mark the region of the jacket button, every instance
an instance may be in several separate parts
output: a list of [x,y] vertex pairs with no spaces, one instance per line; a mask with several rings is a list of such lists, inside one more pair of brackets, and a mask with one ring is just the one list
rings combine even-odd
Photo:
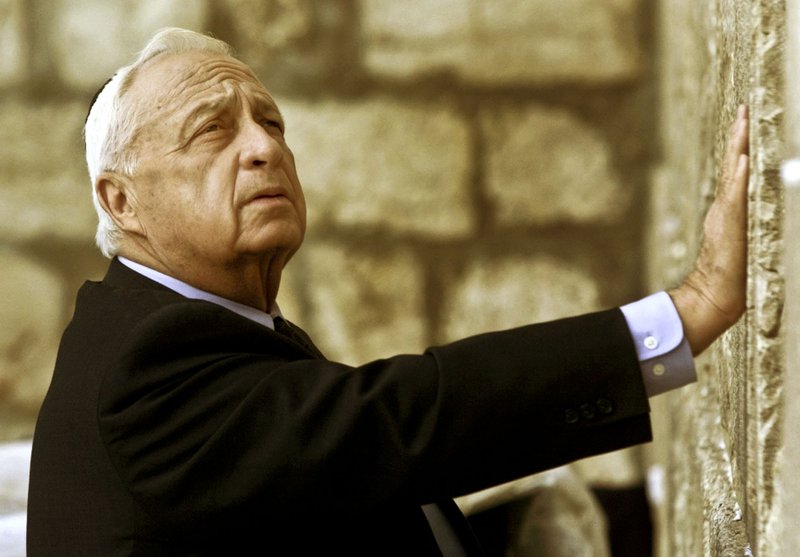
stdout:
[[580,405],[580,413],[582,417],[586,419],[590,419],[594,418],[596,414],[596,410],[594,405],[590,403],[585,403]]
[[614,412],[614,405],[610,400],[603,398],[597,400],[596,406],[601,415],[608,415]]
[[564,415],[564,421],[568,424],[573,424],[579,421],[579,413],[575,410],[570,408],[565,410]]

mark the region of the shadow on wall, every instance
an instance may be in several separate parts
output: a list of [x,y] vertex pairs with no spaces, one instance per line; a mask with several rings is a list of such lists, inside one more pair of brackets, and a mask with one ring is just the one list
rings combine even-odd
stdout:
[[25,545],[26,529],[26,510],[31,447],[31,441],[18,441],[10,443],[0,444],[0,554],[4,557],[25,557],[26,553]]

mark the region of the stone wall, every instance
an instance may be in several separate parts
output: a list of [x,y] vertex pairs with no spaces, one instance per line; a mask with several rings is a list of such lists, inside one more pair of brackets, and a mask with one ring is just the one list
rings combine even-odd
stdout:
[[655,414],[660,420],[656,446],[668,469],[666,507],[662,516],[662,555],[794,555],[796,547],[780,547],[781,526],[797,522],[783,513],[779,498],[783,490],[778,478],[783,447],[796,444],[784,419],[784,380],[783,251],[783,189],[778,175],[783,151],[785,5],[783,0],[714,1],[670,0],[660,4],[660,125],[662,141],[660,162],[654,174],[651,202],[652,222],[648,254],[650,286],[660,287],[684,274],[696,253],[702,216],[713,193],[726,134],[738,103],[748,102],[751,112],[750,232],[748,308],[744,319],[698,360],[699,384],[654,400]]
[[[783,398],[782,188],[778,180],[782,115],[783,0],[491,0],[178,0],[109,2],[105,0],[0,0],[0,320],[0,440],[27,439],[48,381],[60,332],[69,319],[75,292],[85,278],[101,278],[106,264],[92,244],[94,220],[79,134],[90,98],[116,67],[128,61],[155,29],[171,24],[209,32],[233,44],[242,58],[253,66],[283,108],[309,205],[308,243],[289,266],[279,299],[285,313],[310,331],[328,356],[355,364],[395,352],[413,352],[472,333],[616,305],[679,281],[697,248],[702,215],[713,193],[717,161],[737,103],[751,104],[753,137],[752,224],[750,299],[747,317],[699,362],[699,385],[653,400],[658,439],[651,460],[667,467],[664,503],[659,512],[662,555],[742,555],[748,545],[756,555],[776,555],[782,512],[774,477],[784,439]],[[638,450],[576,466],[586,480],[597,485],[627,485],[642,478]]]
[[[800,251],[787,241],[783,268],[786,282],[785,333],[786,352],[785,359],[786,364],[783,388],[784,406],[784,436],[787,441],[782,448],[777,484],[781,487],[778,491],[781,516],[795,519],[784,518],[779,534],[780,544],[784,555],[792,554],[790,549],[800,547],[800,530],[796,526],[796,517],[800,516],[800,479],[796,465],[800,460],[800,445],[792,436],[800,422],[800,376],[798,370],[800,359],[800,328],[795,324],[800,323]],[[783,172],[785,191],[785,215],[784,238],[791,239],[800,237],[800,146],[800,103],[795,92],[800,90],[800,3],[796,0],[786,0],[786,37],[786,142],[785,155],[788,160],[784,163]]]

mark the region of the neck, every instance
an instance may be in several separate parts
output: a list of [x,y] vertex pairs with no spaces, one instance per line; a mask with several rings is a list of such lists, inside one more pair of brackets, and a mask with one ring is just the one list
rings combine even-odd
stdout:
[[193,286],[199,289],[268,313],[274,309],[283,268],[288,258],[275,254],[264,254],[258,257],[252,256],[240,258],[234,261],[221,263],[194,259],[190,262],[183,259],[158,257],[146,250],[138,250],[125,246],[120,249],[119,254],[129,259]]

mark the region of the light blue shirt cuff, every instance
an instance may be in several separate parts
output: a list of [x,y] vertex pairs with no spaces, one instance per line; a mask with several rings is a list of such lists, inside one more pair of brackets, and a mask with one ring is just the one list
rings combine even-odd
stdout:
[[684,336],[681,320],[669,295],[665,292],[659,292],[636,302],[621,307],[635,344],[647,395],[654,396],[696,381],[696,373],[690,346]]

